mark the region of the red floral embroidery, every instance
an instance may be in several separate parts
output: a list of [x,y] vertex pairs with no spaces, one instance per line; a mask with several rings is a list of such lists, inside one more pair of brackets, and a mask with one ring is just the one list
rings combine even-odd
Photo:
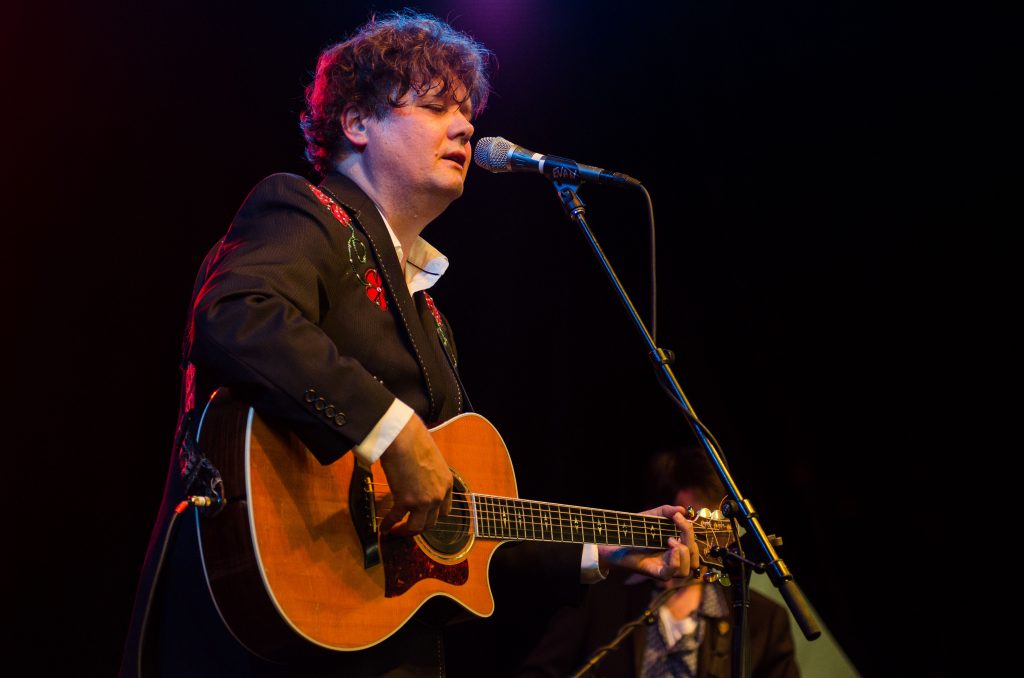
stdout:
[[348,245],[347,249],[354,276],[358,282],[364,286],[368,298],[382,311],[387,311],[387,301],[380,274],[373,268],[368,269],[361,275],[358,266],[366,264],[366,246],[357,236],[350,217],[331,197],[311,184],[307,184],[314,195],[343,226],[349,230]]
[[382,311],[387,309],[387,302],[380,275],[376,270],[371,268],[366,271],[364,275],[365,283],[367,284],[366,291],[368,298],[376,304]]
[[326,206],[335,218],[347,228],[351,228],[351,219],[347,213],[328,196],[317,188],[311,185],[308,186],[322,204]]
[[307,184],[316,197],[320,200],[322,204],[329,206],[332,202],[330,198],[316,187],[310,184]]
[[439,312],[436,307],[432,298],[429,294],[424,291],[423,293],[425,301],[439,328],[443,328],[443,323]]
[[350,227],[351,222],[350,218],[345,211],[337,205],[332,203],[329,208],[333,216],[340,222],[345,225]]
[[447,351],[448,345],[448,340],[443,321],[441,316],[431,296],[425,291],[423,293],[424,299],[435,321],[437,333],[438,333],[441,343]]

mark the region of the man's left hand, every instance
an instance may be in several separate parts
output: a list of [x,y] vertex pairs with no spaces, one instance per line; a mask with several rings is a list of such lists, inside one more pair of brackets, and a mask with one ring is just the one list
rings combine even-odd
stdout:
[[699,555],[691,523],[684,518],[684,507],[665,505],[660,507],[643,512],[643,514],[671,518],[681,532],[683,539],[668,538],[669,549],[661,551],[654,551],[609,545],[598,545],[599,566],[604,573],[611,567],[622,568],[661,580],[666,580],[676,577],[684,577],[700,568]]

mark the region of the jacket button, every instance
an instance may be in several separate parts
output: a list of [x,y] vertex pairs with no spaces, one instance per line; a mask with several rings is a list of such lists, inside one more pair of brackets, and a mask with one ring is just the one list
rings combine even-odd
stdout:
[[324,411],[324,415],[329,419],[335,418],[336,413],[336,407],[333,405],[328,405]]
[[322,397],[318,398],[317,397],[314,407],[317,411],[323,411],[327,405],[327,402],[325,398]]
[[312,388],[308,388],[304,393],[304,398],[307,403],[312,403],[316,398],[316,390]]
[[334,422],[338,427],[344,426],[346,422],[346,416],[342,413],[338,413],[334,418]]

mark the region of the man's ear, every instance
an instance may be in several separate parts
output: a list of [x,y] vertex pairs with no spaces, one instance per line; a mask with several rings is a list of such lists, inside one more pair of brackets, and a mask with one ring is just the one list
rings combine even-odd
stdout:
[[346,138],[353,147],[357,150],[361,150],[367,145],[368,141],[367,128],[366,123],[368,115],[354,104],[349,103],[345,106],[341,115],[341,122],[342,130]]

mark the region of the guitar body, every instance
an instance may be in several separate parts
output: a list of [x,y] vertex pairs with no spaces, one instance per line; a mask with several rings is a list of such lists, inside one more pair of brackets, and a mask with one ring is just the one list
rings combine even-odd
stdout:
[[[328,466],[321,465],[294,434],[265,420],[222,390],[214,394],[204,413],[199,434],[200,448],[222,475],[226,502],[218,510],[208,510],[199,519],[200,544],[208,584],[220,615],[235,637],[252,652],[272,660],[306,655],[313,651],[354,651],[371,647],[396,632],[430,598],[446,595],[477,616],[489,616],[495,607],[487,576],[490,559],[501,541],[474,539],[475,522],[469,516],[463,499],[463,536],[450,548],[440,547],[426,535],[413,538],[384,537],[379,543],[380,562],[367,565],[367,525],[373,536],[373,518],[353,507],[349,492],[368,492],[351,452]],[[480,415],[464,414],[431,431],[465,491],[517,498],[514,472],[505,446],[496,429]],[[369,470],[379,499],[388,485],[378,463]],[[363,525],[362,542],[356,526]]]

